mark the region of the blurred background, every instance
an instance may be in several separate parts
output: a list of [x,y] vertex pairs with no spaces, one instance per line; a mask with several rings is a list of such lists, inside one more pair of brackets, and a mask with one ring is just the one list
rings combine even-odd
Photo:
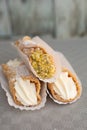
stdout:
[[55,38],[59,38],[63,39],[66,38],[77,37],[86,36],[87,30],[87,0],[0,0],[0,38],[10,38],[16,36],[28,35],[32,36],[36,35],[45,36],[47,35]]

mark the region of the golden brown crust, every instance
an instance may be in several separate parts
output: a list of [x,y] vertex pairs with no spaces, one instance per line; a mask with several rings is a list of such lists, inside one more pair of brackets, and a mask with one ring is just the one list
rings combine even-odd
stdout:
[[[16,79],[15,75],[16,77],[16,72],[13,71],[8,65],[4,64],[3,63],[2,68],[4,73],[7,79],[8,79],[9,89],[13,98],[14,102],[18,105],[22,105],[23,107],[23,104],[19,101],[17,99],[16,95],[16,91],[14,85],[16,81],[15,77]],[[30,80],[31,83],[35,83],[36,89],[37,98],[38,104],[37,105],[41,102],[40,89],[41,88],[40,83],[38,79],[32,76],[22,76],[24,77],[20,77],[24,80]]]
[[67,100],[66,100],[61,97],[59,96],[61,95],[59,95],[54,91],[53,86],[54,83],[48,83],[48,85],[47,86],[49,91],[53,97],[57,100],[61,102],[67,103],[68,101],[68,103],[73,101],[79,97],[80,97],[82,89],[81,91],[81,87],[75,75],[73,74],[71,74],[73,73],[68,70],[69,69],[63,68],[63,72],[68,72],[68,75],[70,78],[71,76],[76,85],[77,94],[75,98]]

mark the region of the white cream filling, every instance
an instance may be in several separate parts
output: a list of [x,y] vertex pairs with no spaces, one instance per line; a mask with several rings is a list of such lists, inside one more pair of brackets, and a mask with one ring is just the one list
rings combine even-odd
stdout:
[[21,62],[17,59],[13,59],[15,60],[9,60],[7,63],[8,66],[15,67],[19,66]]
[[69,99],[73,99],[77,94],[76,86],[72,78],[73,77],[68,77],[68,72],[63,72],[59,75],[61,76],[57,79],[59,80],[55,80],[57,81],[55,82],[53,88],[55,92],[59,95],[61,95],[59,96],[66,100]]
[[35,84],[34,83],[30,83],[30,81],[28,80],[24,80],[20,77],[21,78],[17,78],[15,84],[16,96],[19,102],[20,101],[23,105],[27,106],[32,105],[36,105],[37,103],[36,89]]

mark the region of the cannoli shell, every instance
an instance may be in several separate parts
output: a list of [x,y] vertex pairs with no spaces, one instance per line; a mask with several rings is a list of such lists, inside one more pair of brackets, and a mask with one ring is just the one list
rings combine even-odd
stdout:
[[66,104],[75,102],[76,100],[80,98],[82,91],[82,87],[81,82],[77,75],[72,67],[69,62],[61,52],[56,52],[56,57],[58,55],[60,58],[62,67],[62,71],[67,71],[69,75],[70,76],[71,76],[74,81],[76,85],[77,93],[77,95],[74,99],[70,100],[72,99],[68,100],[64,100],[60,97],[59,96],[55,96],[55,98],[53,97],[51,93],[55,94],[54,93],[54,90],[51,89],[51,91],[49,90],[47,90],[47,92],[49,95],[53,100],[55,102],[59,104]]

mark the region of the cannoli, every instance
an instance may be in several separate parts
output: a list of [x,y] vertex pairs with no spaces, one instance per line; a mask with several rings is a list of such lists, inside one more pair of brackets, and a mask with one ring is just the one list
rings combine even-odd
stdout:
[[[62,64],[62,73],[61,71],[60,75],[56,81],[57,82],[49,83],[48,82],[47,88],[49,89],[47,90],[51,98],[56,102],[60,104],[65,104],[74,102],[79,98],[80,98],[82,90],[81,84],[77,76],[70,65],[69,64],[65,58],[61,54],[57,53],[57,55],[60,55],[60,59]],[[65,62],[65,66],[64,64]]]
[[55,81],[57,82],[52,83],[48,83],[48,89],[50,93],[51,94],[53,95],[51,96],[55,98],[53,99],[60,101],[58,102],[68,103],[73,101],[78,98],[81,94],[81,88],[76,78],[70,71],[65,68],[65,70],[64,68],[60,75],[60,77]]
[[35,106],[41,103],[41,97],[40,93],[41,91],[41,84],[39,80],[30,72],[27,69],[25,65],[25,64],[20,61],[16,59],[15,60],[11,60],[5,64],[2,64],[2,70],[7,79],[10,92],[16,105],[23,106]]
[[59,58],[57,60],[57,64],[56,62],[56,58],[54,50],[49,46],[42,40],[38,37],[35,37],[31,39],[31,38],[27,36],[25,37],[24,38],[20,40],[15,42],[15,46],[16,46],[20,55],[22,59],[30,70],[34,73],[33,74],[41,80],[47,82],[51,82],[55,80],[55,78],[56,80],[61,71],[61,66]]

